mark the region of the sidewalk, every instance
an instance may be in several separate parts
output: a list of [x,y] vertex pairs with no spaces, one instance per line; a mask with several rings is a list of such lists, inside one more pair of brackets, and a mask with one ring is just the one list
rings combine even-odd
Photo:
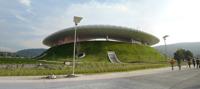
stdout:
[[[86,75],[82,74],[76,74],[78,75],[75,75],[79,77],[71,78],[67,78],[63,77],[66,75],[61,75],[57,76],[61,78],[56,79],[41,79],[47,76],[12,76],[0,77],[0,83],[11,82],[17,83],[18,82],[27,82],[25,83],[30,82],[55,82],[70,81],[74,81],[89,80],[106,79],[118,78],[127,77],[137,76],[151,74],[159,73],[172,72],[171,67],[166,67],[162,68],[150,69],[141,70],[126,72],[118,72],[110,73],[94,74],[90,74]],[[184,70],[189,69],[185,67],[187,66],[182,66],[182,70]],[[175,67],[173,71],[179,71],[177,67]]]

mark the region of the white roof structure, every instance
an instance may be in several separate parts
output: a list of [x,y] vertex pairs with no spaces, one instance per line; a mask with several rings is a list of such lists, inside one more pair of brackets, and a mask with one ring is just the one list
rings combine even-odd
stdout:
[[[124,27],[119,26],[105,25],[86,25],[84,26],[78,26],[77,29],[77,35],[78,41],[87,41],[97,39],[106,39],[107,37],[116,41],[126,42],[130,42],[130,43],[134,41],[135,42],[139,42],[143,44],[152,45],[153,45],[159,42],[159,39],[156,37],[152,35],[135,29]],[[53,46],[60,45],[68,43],[70,43],[74,42],[74,28],[76,27],[70,27],[54,33],[50,35],[43,40],[43,44],[44,44],[51,47]]]

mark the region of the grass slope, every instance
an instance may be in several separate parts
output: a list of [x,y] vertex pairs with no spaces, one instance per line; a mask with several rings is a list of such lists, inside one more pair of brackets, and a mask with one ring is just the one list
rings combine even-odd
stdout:
[[[89,42],[84,42],[78,43],[77,48],[78,49],[82,52],[85,52],[86,54],[87,55],[83,58],[78,60],[80,61],[87,62],[109,62],[107,55],[107,51],[115,51],[115,52],[118,57],[120,61],[128,63],[141,62],[157,62],[164,61],[164,57],[157,51],[153,48],[148,46],[136,44],[125,43],[119,42],[101,41],[87,41]],[[40,59],[45,60],[65,60],[70,61],[72,60],[73,50],[73,43],[69,44],[67,44],[53,47],[49,49],[45,52],[42,54],[46,54],[45,56]]]
[[[75,69],[75,74],[84,74],[99,73],[112,72],[129,71],[144,69],[155,68],[164,67],[169,65],[165,64],[160,64],[153,63],[155,64],[147,63],[131,63],[115,64],[99,62],[97,63],[82,63],[77,65]],[[68,66],[61,64],[48,64],[41,66],[37,66],[30,68],[32,67],[23,67],[25,66],[20,64],[16,64],[14,65],[4,65],[8,67],[2,68],[0,68],[0,76],[25,76],[42,75],[50,75],[48,74],[62,75],[71,74],[72,72],[72,68],[69,66]]]

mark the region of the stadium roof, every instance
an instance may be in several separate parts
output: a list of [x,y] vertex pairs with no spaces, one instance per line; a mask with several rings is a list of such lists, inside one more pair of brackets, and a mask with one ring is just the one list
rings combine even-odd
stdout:
[[[87,41],[97,39],[105,39],[107,38],[119,41],[126,42],[141,42],[142,44],[146,44],[151,45],[155,44],[159,42],[159,39],[156,37],[152,35],[132,28],[123,27],[119,26],[105,25],[86,25],[84,26],[78,26],[77,29],[77,40],[80,41]],[[68,43],[72,43],[74,40],[74,28],[76,27],[71,27],[54,33],[50,35],[43,40],[43,43],[48,46],[54,46]]]

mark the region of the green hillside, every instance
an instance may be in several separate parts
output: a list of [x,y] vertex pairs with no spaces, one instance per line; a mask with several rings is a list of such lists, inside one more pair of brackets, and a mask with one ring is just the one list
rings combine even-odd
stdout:
[[[107,55],[107,51],[115,51],[116,54],[118,58],[121,62],[127,62],[131,63],[140,62],[153,62],[164,61],[164,57],[157,51],[153,48],[148,46],[136,44],[124,43],[120,42],[100,41],[89,41],[87,42],[82,42],[77,44],[78,48],[79,51],[84,52],[85,52],[86,56],[84,58],[80,59],[78,59],[78,61],[91,62],[109,62]],[[73,50],[73,43],[69,44],[67,44],[53,47],[49,49],[41,55],[46,55],[39,59],[42,60],[63,60],[70,61],[72,60]]]

